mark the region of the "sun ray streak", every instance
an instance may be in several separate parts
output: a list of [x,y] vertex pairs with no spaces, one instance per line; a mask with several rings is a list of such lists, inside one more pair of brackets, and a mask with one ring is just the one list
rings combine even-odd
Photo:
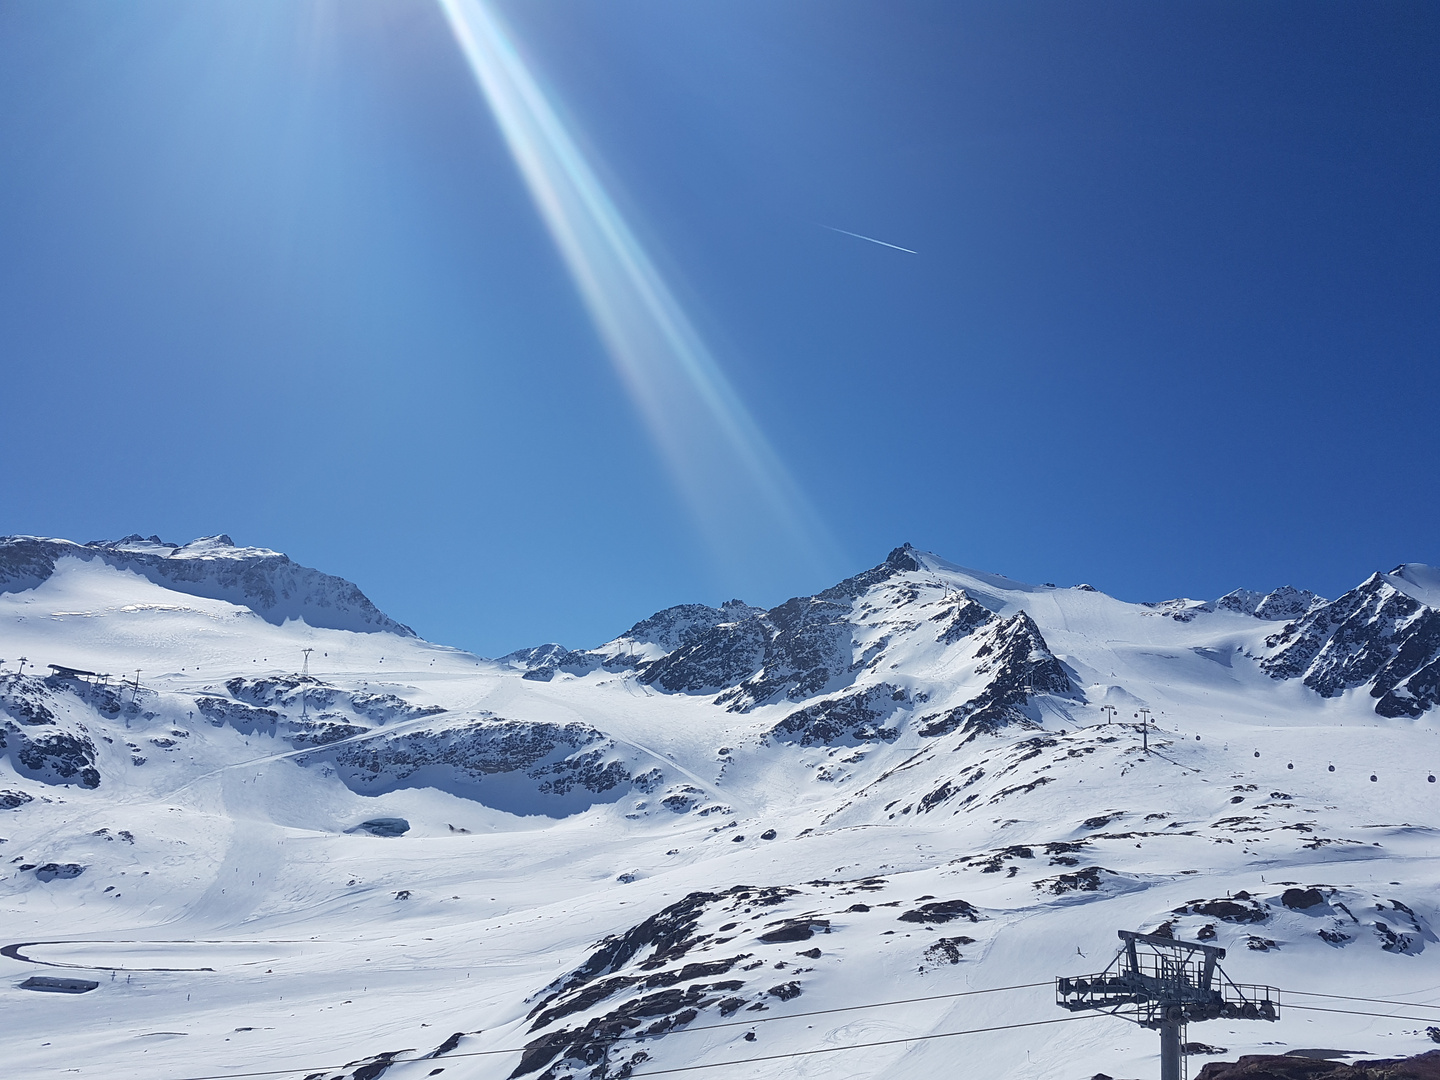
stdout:
[[803,557],[833,565],[836,551],[830,538],[624,218],[517,47],[507,27],[486,0],[438,0],[534,200],[610,356],[701,525],[720,547],[729,547],[734,538],[717,534],[740,527],[783,534]]

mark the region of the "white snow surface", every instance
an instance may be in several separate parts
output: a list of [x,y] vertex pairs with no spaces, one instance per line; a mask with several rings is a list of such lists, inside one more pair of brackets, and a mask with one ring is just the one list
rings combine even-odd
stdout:
[[1419,563],[1406,563],[1397,567],[1388,574],[1382,575],[1389,583],[1412,598],[1431,608],[1440,608],[1440,569]]
[[[977,1077],[1156,1076],[1158,1037],[1115,1016],[922,1040],[932,1035],[1069,1017],[1054,1004],[1053,977],[1101,971],[1117,951],[1116,930],[1214,931],[1232,980],[1280,987],[1281,1021],[1195,1023],[1186,1036],[1242,1055],[1321,1046],[1392,1057],[1431,1049],[1424,1021],[1307,1011],[1297,1005],[1397,1013],[1407,1010],[1299,996],[1299,990],[1417,1002],[1440,1023],[1436,709],[1414,719],[1381,717],[1363,686],[1325,699],[1296,679],[1272,679],[1257,666],[1277,625],[1243,612],[1129,604],[1090,589],[1029,585],[913,551],[913,564],[844,600],[843,664],[817,692],[728,709],[717,691],[664,692],[633,665],[665,653],[610,645],[543,677],[410,636],[269,621],[242,604],[180,592],[97,558],[64,557],[38,586],[0,594],[0,721],[10,744],[0,757],[0,855],[0,1005],[7,1076],[173,1079],[256,1074],[362,1080],[390,1053],[389,1078],[510,1078],[534,1039],[620,1011],[642,996],[724,983],[643,1018],[672,1030],[616,1042],[586,1064],[563,1052],[523,1076],[616,1076],[715,1064],[690,1076],[919,1078],[951,1073]],[[933,731],[985,691],[1022,611],[1064,669],[1070,689],[1033,690],[994,729]],[[598,946],[693,895],[693,926],[657,951],[651,935],[633,956],[584,969]],[[775,730],[798,711],[854,694],[877,706],[870,725],[811,741]],[[91,742],[98,785],[25,764],[20,749],[54,733]],[[1424,605],[1440,603],[1440,572],[1410,563],[1385,578]],[[1245,892],[1259,921],[1244,923],[1179,909]],[[35,974],[96,979],[99,989],[77,996],[20,989]],[[939,635],[968,597],[996,618],[946,644]],[[109,675],[108,689],[46,675],[49,663]],[[784,921],[821,920],[803,940],[760,941]],[[973,904],[974,917],[925,922],[925,904]],[[1285,889],[1316,887],[1325,903],[1301,911],[1281,904]],[[399,838],[350,830],[381,817],[409,823]],[[703,610],[652,634],[670,648]],[[1145,754],[1136,714],[1152,717]],[[715,618],[755,617],[740,604]]]

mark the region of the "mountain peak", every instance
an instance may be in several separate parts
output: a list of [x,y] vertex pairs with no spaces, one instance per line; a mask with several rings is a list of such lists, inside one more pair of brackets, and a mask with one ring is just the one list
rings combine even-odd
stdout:
[[45,584],[64,560],[99,561],[115,569],[132,572],[167,590],[244,606],[277,626],[289,619],[301,619],[310,626],[364,632],[382,631],[413,637],[414,631],[382,613],[353,583],[295,563],[284,554],[263,548],[237,547],[225,533],[203,537],[177,547],[157,537],[132,534],[116,541],[93,541],[83,545],[68,540],[28,536],[0,537],[0,592],[21,592]]
[[1214,609],[1253,615],[1258,618],[1270,621],[1286,621],[1301,617],[1326,600],[1313,592],[1285,585],[1266,593],[1245,589],[1236,589],[1215,601]]
[[919,571],[922,567],[915,555],[915,550],[911,544],[907,542],[889,552],[886,561],[886,565],[896,570],[903,571]]

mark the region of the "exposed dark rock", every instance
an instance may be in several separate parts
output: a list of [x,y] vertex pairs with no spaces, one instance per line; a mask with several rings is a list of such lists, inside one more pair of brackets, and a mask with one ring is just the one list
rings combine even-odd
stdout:
[[1210,612],[1214,610],[1210,604],[1186,598],[1177,598],[1169,600],[1154,602],[1147,601],[1142,604],[1161,615],[1169,617],[1178,622],[1187,623],[1193,621],[1198,614]]
[[1324,697],[1334,697],[1351,688],[1368,684],[1380,715],[1417,717],[1440,700],[1440,612],[1427,608],[1387,578],[1404,578],[1405,566],[1388,575],[1374,574],[1365,583],[1330,603],[1319,605],[1266,640],[1267,648],[1274,650],[1260,665],[1274,679],[1302,678],[1305,684]]
[[[436,705],[420,706],[392,694],[377,694],[360,692],[348,694],[350,708],[357,714],[380,724],[416,719],[446,712],[446,708]],[[306,701],[314,708],[307,691],[305,695]]]
[[[775,887],[734,886],[719,892],[694,892],[619,935],[602,939],[581,965],[552,983],[528,1014],[535,1037],[528,1045],[514,1077],[539,1072],[542,1080],[555,1080],[583,1069],[595,1076],[617,1076],[624,1072],[624,1062],[611,1056],[619,1039],[628,1035],[661,1035],[689,1024],[708,1008],[728,1017],[745,1008],[764,1011],[767,998],[793,999],[802,989],[796,980],[748,998],[733,993],[744,988],[744,980],[725,976],[765,966],[765,957],[744,964],[754,954],[742,953],[714,960],[687,960],[687,953],[729,941],[724,932],[736,929],[744,915],[788,901],[799,890]],[[830,929],[828,920],[804,915],[775,924],[760,941],[781,944]],[[736,916],[721,926],[719,938],[698,931],[700,920],[716,909]],[[574,1028],[546,1031],[572,1016],[592,1011],[603,1004],[606,1011]],[[818,948],[796,954],[818,958]]]
[[961,788],[957,787],[950,781],[944,781],[939,787],[922,797],[916,804],[916,813],[926,813],[936,808],[960,792]]
[[572,651],[558,644],[551,643],[540,646],[516,651],[500,658],[500,662],[510,664],[527,669],[522,677],[534,681],[550,681],[558,671],[563,670],[575,674],[594,669],[598,664],[597,658],[588,653]]
[[52,732],[37,738],[33,733],[21,731],[10,724],[8,732],[0,727],[0,749],[8,749],[18,772],[30,779],[49,784],[63,784],[76,783],[85,788],[98,788],[102,779],[95,762],[96,748],[88,736],[69,732]]
[[641,681],[668,691],[688,693],[711,692],[736,685],[754,675],[763,662],[771,635],[771,628],[761,614],[752,614],[736,622],[711,626],[644,670]]
[[1053,783],[1055,778],[1050,776],[1041,776],[1025,784],[1016,785],[1002,789],[994,794],[987,802],[993,804],[1008,796],[1015,794],[1026,794],[1048,784]]
[[945,625],[937,637],[938,642],[949,645],[961,640],[982,626],[996,619],[996,614],[977,602],[961,589],[954,594],[950,604],[937,615],[932,617],[932,621],[943,621]]
[[614,742],[586,724],[536,723],[489,717],[477,719],[458,719],[450,724],[317,748],[311,759],[332,760],[345,784],[363,794],[375,794],[403,787],[422,786],[442,788],[508,812],[562,815],[583,809],[613,791],[616,798],[632,778],[623,761],[616,759]]
[[404,1050],[383,1052],[361,1062],[347,1065],[347,1069],[353,1068],[351,1075],[352,1080],[377,1080],[395,1064],[394,1060],[399,1054],[409,1052]]
[[898,917],[900,921],[919,923],[944,923],[959,919],[966,919],[973,923],[978,922],[980,917],[977,908],[963,900],[957,899],[948,901],[939,901],[922,905],[918,908],[903,913]]
[[0,694],[0,710],[12,717],[18,724],[28,726],[53,725],[56,719],[55,714],[47,707],[42,699],[41,683],[38,679],[18,678],[12,680],[9,693]]
[[228,699],[203,695],[195,700],[196,709],[215,726],[230,725],[243,734],[252,734],[258,731],[269,731],[281,718],[281,714],[274,709],[262,708]]
[[1250,897],[1247,893],[1242,892],[1229,899],[1197,900],[1175,909],[1173,913],[1179,915],[1190,914],[1204,916],[1238,924],[1260,923],[1266,921],[1271,913],[1261,904]]
[[972,944],[975,939],[965,936],[939,938],[926,948],[924,954],[925,958],[935,963],[959,964],[963,958],[963,954],[959,951],[961,946]]
[[[616,1042],[630,1033],[660,1035],[688,1025],[699,1015],[699,1010],[720,1002],[714,992],[721,987],[700,983],[683,990],[670,989],[628,1000],[603,1016],[592,1019],[579,1029],[566,1029],[545,1034],[527,1044],[521,1061],[510,1075],[512,1079],[543,1068],[560,1056],[561,1064],[576,1063],[583,1068],[592,1068],[594,1076],[609,1076],[610,1053]],[[641,1053],[620,1066],[614,1075],[618,1077],[628,1076],[630,1067],[649,1056]],[[542,1080],[559,1080],[558,1065],[542,1074]]]
[[1398,932],[1394,930],[1385,922],[1377,920],[1374,924],[1375,931],[1382,943],[1381,947],[1386,951],[1396,953],[1405,954],[1421,951],[1416,947],[1417,942],[1411,935]]
[[661,801],[661,805],[674,813],[684,813],[696,805],[705,797],[705,793],[700,789],[689,785],[680,785],[665,796]]
[[6,789],[0,791],[0,809],[7,810],[13,810],[34,800],[32,796],[22,790]]
[[645,668],[641,680],[672,692],[722,692],[716,701],[733,711],[746,712],[757,705],[781,697],[797,702],[815,696],[852,671],[853,650],[851,613],[857,596],[903,572],[920,568],[909,546],[893,550],[885,563],[813,596],[793,598],[768,611],[744,608],[744,617],[705,628],[668,655]]
[[696,944],[695,929],[707,906],[721,899],[723,894],[697,891],[689,894],[638,924],[619,937],[608,937],[600,942],[586,961],[552,985],[552,992],[531,1011],[531,1017],[540,1012],[549,1002],[620,968],[647,950],[651,950],[649,957],[641,966],[656,968],[681,957]]
[[892,714],[903,699],[903,690],[884,683],[868,689],[837,698],[830,698],[792,712],[772,728],[769,735],[781,741],[795,742],[801,745],[853,745],[864,742],[891,741],[898,736],[897,728],[883,725],[883,720]]
[[981,642],[974,655],[982,661],[976,667],[977,674],[990,676],[990,681],[981,693],[963,705],[919,719],[919,734],[929,737],[945,735],[957,730],[968,732],[966,742],[981,733],[994,733],[1011,724],[1032,722],[1023,709],[1034,693],[1068,694],[1073,692],[1073,686],[1062,664],[1050,651],[1039,629],[1024,611],[979,630],[976,636]]
[[638,623],[621,635],[621,639],[643,644],[655,644],[667,652],[692,644],[708,631],[725,624],[734,624],[755,615],[763,614],[763,609],[753,607],[737,599],[728,601],[718,609],[699,604],[679,605],[665,609]]
[[[312,676],[283,675],[253,679],[236,676],[224,684],[236,701],[210,697],[197,698],[197,708],[215,723],[228,722],[237,727],[282,719],[285,714],[275,710],[306,711],[329,710],[345,706],[358,716],[380,724],[417,719],[446,712],[445,708],[435,705],[417,705],[393,694],[343,690],[327,684]],[[344,718],[342,713],[324,712],[318,719]]]
[[338,688],[324,684],[315,679],[292,674],[254,679],[237,676],[226,681],[226,689],[236,699],[259,707],[292,706],[299,708],[301,691],[308,708],[323,709],[330,708],[343,693]]
[[1012,845],[994,852],[980,863],[982,873],[993,873],[1000,872],[1005,862],[1017,859],[1034,859],[1034,850],[1027,845]]
[[811,939],[817,929],[825,933],[830,932],[830,923],[828,919],[806,917],[797,919],[787,920],[776,927],[760,935],[758,940],[767,943],[795,942]]
[[1254,613],[1260,619],[1281,621],[1302,617],[1315,607],[1326,602],[1322,597],[1308,590],[1299,589],[1289,586],[1281,586],[1265,596],[1255,608]]
[[1281,903],[1287,908],[1294,910],[1306,910],[1325,903],[1324,897],[1318,889],[1312,888],[1303,889],[1296,887],[1292,887],[1285,890],[1281,897]]
[[35,875],[38,880],[47,882],[58,879],[71,879],[79,876],[85,871],[86,867],[80,864],[74,863],[57,864],[52,862],[34,868]]
[[1295,619],[1303,616],[1315,606],[1326,602],[1314,592],[1283,586],[1267,594],[1263,594],[1244,589],[1237,589],[1216,601],[1213,608],[1252,615],[1260,619],[1279,621]]
[[1297,1052],[1281,1056],[1269,1055],[1243,1055],[1235,1062],[1207,1062],[1197,1075],[1196,1080],[1440,1080],[1440,1049],[1414,1057],[1355,1061],[1350,1064],[1305,1056]]
[[1221,611],[1230,611],[1242,614],[1253,615],[1263,598],[1263,594],[1250,590],[1241,588],[1232,591],[1214,602],[1213,609]]
[[297,748],[307,746],[324,746],[365,734],[373,729],[342,722],[319,721],[304,723],[297,722],[292,725],[288,740]]
[[455,1050],[466,1033],[462,1032],[455,1032],[426,1056],[429,1058],[434,1058],[442,1056]]
[[1056,895],[1063,895],[1070,892],[1090,892],[1097,891],[1103,883],[1099,874],[1114,874],[1114,872],[1101,867],[1091,866],[1072,873],[1059,875],[1052,879],[1045,879],[1035,882],[1035,887]]

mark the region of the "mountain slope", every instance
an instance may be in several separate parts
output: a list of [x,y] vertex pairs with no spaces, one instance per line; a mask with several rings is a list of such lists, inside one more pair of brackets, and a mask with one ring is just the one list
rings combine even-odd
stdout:
[[272,623],[281,624],[288,619],[302,619],[312,626],[355,631],[385,631],[409,636],[414,632],[383,614],[350,582],[295,564],[282,554],[267,549],[235,546],[227,535],[201,538],[184,545],[167,544],[155,536],[143,538],[135,534],[119,541],[78,544],[69,541],[30,537],[0,537],[0,592],[16,592],[33,589],[49,579],[61,559],[95,560],[117,569],[131,571],[170,591],[242,605]]
[[[765,610],[738,602],[668,608],[593,650],[547,645],[491,661],[426,642],[355,601],[304,608],[361,620],[349,629],[275,612],[320,590],[288,589],[284,556],[196,555],[213,594],[233,559],[283,584],[212,595],[107,545],[3,541],[9,576],[0,604],[0,821],[7,1056],[19,1072],[169,1078],[275,1067],[314,1077],[608,1077],[762,1057],[714,1074],[930,1076],[962,1053],[974,1076],[1151,1075],[1154,1037],[1109,1018],[946,1039],[907,1038],[1057,1018],[1048,979],[1103,968],[1123,927],[1222,944],[1231,977],[1285,988],[1429,1001],[1438,979],[1434,712],[1425,695],[1435,572],[1411,563],[1330,603],[1294,590],[1145,605],[968,570],[907,546],[836,587]],[[1349,1047],[1394,1056],[1425,1047],[1424,1025],[1286,1009],[1277,1024],[1209,1022],[1189,1035],[1240,1052],[1266,1044]],[[62,1000],[18,987],[45,972],[94,978],[98,990]],[[901,999],[910,1005],[814,1014]]]

